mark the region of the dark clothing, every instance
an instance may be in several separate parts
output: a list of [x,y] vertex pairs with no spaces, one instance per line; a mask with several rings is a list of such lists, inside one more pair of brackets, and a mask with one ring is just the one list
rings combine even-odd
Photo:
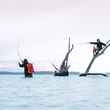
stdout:
[[106,44],[102,42],[90,42],[90,44],[93,44],[97,45],[97,48],[99,52],[102,48],[102,46],[106,46]]
[[19,62],[19,67],[24,67],[24,71],[25,77],[32,77],[32,74],[30,74],[29,75],[27,66],[28,62],[27,59],[24,59],[24,62],[23,60],[21,65]]

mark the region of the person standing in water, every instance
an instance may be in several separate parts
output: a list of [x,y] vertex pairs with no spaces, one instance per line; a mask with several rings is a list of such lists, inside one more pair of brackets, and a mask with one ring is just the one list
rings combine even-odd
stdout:
[[19,67],[24,67],[24,73],[25,77],[32,77],[33,76],[34,68],[33,70],[33,65],[30,63],[29,63],[27,59],[25,59],[22,61],[22,65],[21,63],[17,63],[19,64]]
[[97,42],[90,42],[88,43],[96,45],[96,48],[94,45],[93,50],[93,54],[96,55],[97,54],[102,50],[103,46],[105,46],[107,45],[99,40],[101,39],[97,39]]

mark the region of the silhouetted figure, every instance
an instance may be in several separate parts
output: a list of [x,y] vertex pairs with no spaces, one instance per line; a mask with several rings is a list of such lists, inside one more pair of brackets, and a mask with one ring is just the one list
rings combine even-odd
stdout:
[[110,40],[109,40],[105,43],[99,41],[101,40],[97,39],[97,42],[90,42],[90,44],[95,44],[97,47],[97,51],[96,49],[94,46],[93,51],[94,53],[96,50],[97,54],[96,52],[95,54],[92,58],[85,72],[85,73],[80,74],[80,76],[94,75],[98,75],[107,76],[106,74],[100,73],[89,73],[89,71],[93,64],[96,59],[103,54],[104,54],[104,53],[106,50],[110,45]]
[[97,39],[97,42],[90,42],[90,44],[92,44],[96,45],[96,49],[94,46],[93,49],[93,53],[94,55],[98,54],[103,47],[104,46],[105,46],[107,45],[99,40],[101,39]]
[[25,59],[22,61],[22,63],[23,64],[19,63],[19,67],[24,67],[24,71],[25,77],[32,77],[33,71],[34,73],[33,65],[30,63],[29,63],[27,59]]

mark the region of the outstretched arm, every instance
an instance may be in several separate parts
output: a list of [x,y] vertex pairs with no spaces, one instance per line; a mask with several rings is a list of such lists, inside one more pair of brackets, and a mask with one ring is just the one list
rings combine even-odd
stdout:
[[90,42],[88,43],[97,45],[97,42]]

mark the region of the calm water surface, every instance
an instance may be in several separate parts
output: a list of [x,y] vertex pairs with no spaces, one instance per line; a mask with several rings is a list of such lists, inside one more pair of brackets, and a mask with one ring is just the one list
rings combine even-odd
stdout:
[[23,75],[0,75],[0,110],[110,110],[110,77],[96,76],[80,77],[77,75],[71,75],[68,77],[55,77],[52,75],[45,74],[47,75],[36,75],[35,74],[33,78],[26,78],[25,79]]

